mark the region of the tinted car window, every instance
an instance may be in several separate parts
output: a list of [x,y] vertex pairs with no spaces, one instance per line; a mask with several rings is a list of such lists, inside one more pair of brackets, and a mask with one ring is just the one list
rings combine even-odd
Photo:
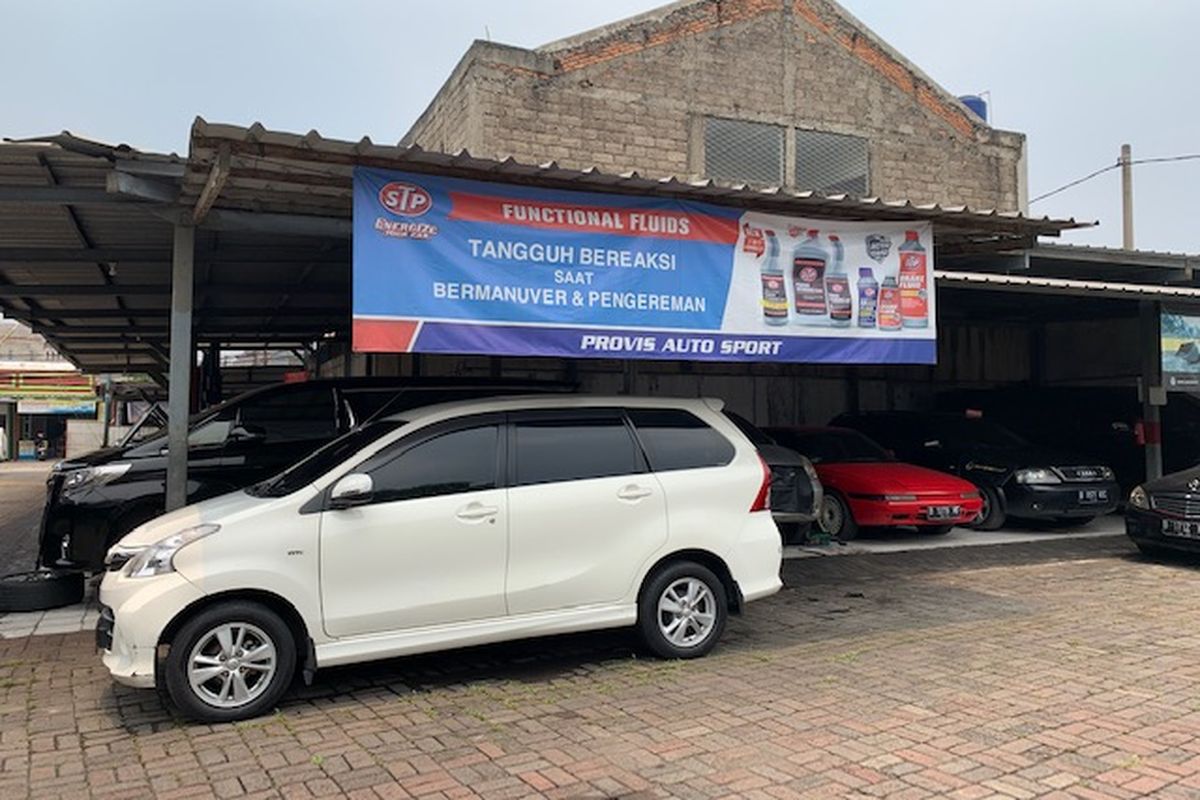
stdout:
[[637,447],[622,417],[614,412],[610,415],[582,417],[575,415],[563,418],[517,420],[513,425],[515,454],[515,483],[519,486],[633,474],[641,471]]
[[874,442],[857,432],[848,430],[832,430],[807,432],[775,431],[774,434],[779,441],[805,455],[814,463],[859,463],[882,462],[892,460],[886,451]]
[[246,492],[254,496],[283,497],[311,483],[341,464],[368,445],[405,423],[396,419],[372,423],[355,429],[325,445],[306,458],[274,477],[247,488]]
[[651,468],[656,471],[664,471],[721,466],[728,464],[734,457],[735,451],[731,443],[722,435],[691,413],[677,410],[631,409],[628,413],[646,450]]
[[756,446],[769,445],[776,444],[772,438],[743,417],[733,412],[725,411],[725,416]]
[[374,481],[374,502],[388,502],[485,490],[497,487],[497,470],[499,430],[498,425],[483,425],[444,433],[407,448],[402,442],[375,455],[357,470],[368,473]]
[[250,399],[239,407],[239,423],[246,428],[264,430],[268,442],[273,443],[328,438],[336,435],[337,430],[333,391],[328,387],[312,387],[276,392]]

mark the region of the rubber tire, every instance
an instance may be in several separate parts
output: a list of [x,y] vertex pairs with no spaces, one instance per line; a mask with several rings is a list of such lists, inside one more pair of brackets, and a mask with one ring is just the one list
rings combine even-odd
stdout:
[[[275,612],[257,603],[245,601],[228,601],[204,608],[186,621],[173,636],[168,654],[160,663],[161,671],[160,681],[172,703],[185,717],[196,721],[213,723],[243,720],[262,715],[274,707],[293,682],[297,661],[297,652],[295,638],[290,628]],[[236,709],[220,709],[207,704],[193,693],[187,678],[186,663],[189,653],[200,637],[217,625],[233,621],[251,623],[262,629],[273,641],[278,659],[276,672],[264,693],[247,705]]]
[[[728,616],[728,600],[726,588],[719,578],[707,567],[691,561],[680,561],[665,565],[652,574],[645,585],[639,601],[637,626],[640,638],[647,648],[658,657],[666,659],[689,659],[701,657],[709,653],[722,635]],[[665,638],[659,628],[657,617],[657,607],[660,597],[670,584],[684,577],[694,577],[705,583],[716,599],[716,619],[713,630],[706,639],[693,647],[681,648]]]
[[982,486],[978,489],[984,498],[989,512],[988,516],[973,523],[971,527],[977,530],[988,531],[995,531],[1002,527],[1006,521],[1007,515],[1003,508],[1003,502],[999,492],[995,487]]
[[922,526],[918,529],[923,533],[934,536],[941,536],[949,534],[954,529],[955,525],[935,525],[933,526]]
[[55,570],[36,570],[0,576],[0,612],[22,612],[41,611],[75,604],[82,601],[84,594],[84,577],[82,572]]
[[824,525],[820,526],[826,533],[838,540],[845,542],[855,540],[861,529],[855,520],[845,499],[835,492],[827,491],[822,503],[832,502],[839,504],[841,508],[843,521],[840,531],[832,531],[825,529]]

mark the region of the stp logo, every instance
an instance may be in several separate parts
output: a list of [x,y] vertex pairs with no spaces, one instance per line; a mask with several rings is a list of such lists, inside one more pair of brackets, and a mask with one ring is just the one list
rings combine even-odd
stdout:
[[410,217],[415,217],[423,215],[429,211],[432,206],[432,199],[429,193],[423,188],[414,184],[403,182],[389,182],[380,189],[378,196],[379,201],[386,210],[396,215]]

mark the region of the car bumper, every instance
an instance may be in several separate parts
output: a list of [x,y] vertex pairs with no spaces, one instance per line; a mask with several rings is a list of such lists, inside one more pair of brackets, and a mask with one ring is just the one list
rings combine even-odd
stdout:
[[1200,553],[1200,540],[1176,536],[1170,536],[1163,533],[1163,521],[1167,518],[1154,512],[1127,507],[1125,513],[1126,535],[1137,544],[1165,548],[1188,553]]
[[116,682],[138,688],[154,688],[157,647],[164,631],[177,614],[205,596],[202,592],[176,572],[149,578],[129,578],[118,572],[106,573],[100,589],[101,616],[97,625],[96,640],[104,664]]
[[[1005,511],[1009,516],[1028,519],[1048,519],[1093,517],[1110,513],[1117,509],[1121,496],[1119,485],[1113,482],[1074,483],[1044,486],[1010,483],[1005,486]],[[1085,497],[1099,497],[1102,492],[1104,500],[1084,500]]]
[[[875,527],[965,525],[975,520],[982,508],[982,501],[979,497],[967,498],[949,496],[945,497],[926,497],[913,501],[889,501],[851,497],[849,501],[855,522],[860,526]],[[934,518],[930,516],[930,507],[948,507],[959,506],[959,514],[950,517]]]

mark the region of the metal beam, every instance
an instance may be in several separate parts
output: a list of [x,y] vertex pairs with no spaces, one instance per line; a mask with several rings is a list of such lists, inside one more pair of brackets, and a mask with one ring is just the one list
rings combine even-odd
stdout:
[[103,205],[136,202],[125,196],[110,193],[103,189],[68,188],[62,187],[25,187],[21,188],[5,187],[0,189],[0,202],[20,203],[30,205]]
[[[161,264],[170,264],[171,252],[166,248],[144,248],[98,247],[88,250],[77,248],[0,247],[0,266],[10,264],[92,262],[98,261]],[[251,246],[210,249],[197,248],[195,263],[217,263],[248,262],[270,264],[308,263],[314,261],[322,264],[348,265],[350,258],[348,249],[321,249],[310,247],[255,247]]]
[[[141,318],[164,317],[171,313],[171,308],[138,308],[118,309],[89,307],[85,308],[46,308],[35,311],[23,309],[11,309],[5,311],[6,316],[21,319],[106,319],[134,317]],[[349,313],[349,302],[342,308],[330,306],[289,308],[283,316],[287,318],[303,317],[308,319],[333,320],[345,322]],[[243,308],[215,307],[203,310],[201,318],[264,318],[273,315],[274,310],[259,307]]]
[[[208,213],[201,227],[206,230],[241,231],[330,238],[351,239],[352,225],[351,219],[319,216],[215,209]],[[183,220],[190,220],[190,214],[176,209],[155,209],[153,213],[163,219],[173,223]]]
[[225,143],[218,148],[217,157],[212,166],[209,175],[192,212],[192,222],[198,225],[203,221],[218,198],[230,174],[231,161],[229,144]]
[[170,325],[170,354],[168,394],[168,456],[166,490],[166,510],[170,511],[186,505],[188,456],[187,440],[192,362],[192,319],[194,268],[194,246],[195,228],[178,224],[174,231],[174,247],[172,270],[172,295]]
[[[67,284],[21,285],[0,285],[0,297],[66,297],[169,296],[171,292],[170,284]],[[290,291],[287,285],[281,284],[270,286],[244,286],[222,284],[203,287],[198,293],[207,296],[230,295],[260,297],[302,297],[311,300],[320,300],[341,292],[349,292],[348,287],[340,286],[323,289],[313,287],[299,292]]]
[[145,200],[167,204],[174,204],[177,200],[181,189],[177,183],[143,177],[122,172],[110,172],[106,177],[106,191],[111,194],[120,195],[139,200]]

